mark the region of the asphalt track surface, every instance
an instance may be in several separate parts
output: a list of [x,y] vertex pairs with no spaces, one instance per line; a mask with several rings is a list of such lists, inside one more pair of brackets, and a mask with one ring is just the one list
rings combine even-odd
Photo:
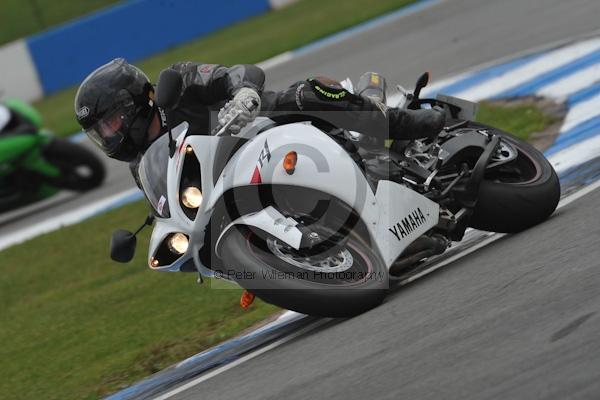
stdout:
[[565,207],[546,223],[521,234],[507,236],[452,264],[397,291],[380,307],[360,316],[307,334],[218,375],[171,398],[176,399],[395,399],[593,399],[600,397],[600,338],[597,334],[600,328],[600,268],[597,251],[599,229],[597,224],[580,224],[572,221],[597,221],[597,205],[600,201],[600,191],[597,190]]
[[[520,234],[507,236],[395,292],[379,307],[358,317],[315,330],[221,373],[172,397],[176,399],[282,399],[364,399],[368,398],[447,399],[479,399],[600,398],[600,294],[599,235],[597,206],[600,202],[600,190],[595,190],[558,211],[549,221]],[[379,28],[284,64],[270,71],[271,82],[279,89],[290,80],[316,73],[327,73],[336,77],[356,77],[363,71],[377,67],[393,81],[410,82],[425,68],[440,76],[548,43],[597,30],[600,1],[503,1],[457,0],[445,2],[416,15]]]

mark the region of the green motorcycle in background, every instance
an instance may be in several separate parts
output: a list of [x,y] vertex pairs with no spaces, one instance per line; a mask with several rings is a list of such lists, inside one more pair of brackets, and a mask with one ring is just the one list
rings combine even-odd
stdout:
[[0,212],[19,207],[51,196],[61,190],[86,191],[99,186],[104,181],[105,171],[103,163],[94,153],[83,146],[67,140],[54,137],[50,132],[42,128],[42,117],[35,109],[26,103],[15,99],[5,99],[0,102]]

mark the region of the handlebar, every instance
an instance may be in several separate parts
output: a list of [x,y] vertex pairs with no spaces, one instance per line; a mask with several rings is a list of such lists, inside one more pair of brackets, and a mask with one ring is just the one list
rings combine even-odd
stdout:
[[[211,132],[211,136],[221,136],[225,134],[230,126],[235,122],[236,122],[239,117],[243,112],[237,109],[237,114],[232,118],[224,125],[217,124],[217,125]],[[253,99],[251,103],[247,107],[248,111],[252,112],[256,110],[259,105],[260,104]]]
[[426,98],[422,99],[415,99],[416,109],[421,108],[421,105],[426,104],[433,106],[440,106],[449,110],[450,114],[453,118],[457,118],[462,109],[458,106],[438,99],[430,98]]
[[211,135],[214,136],[221,136],[225,134],[225,133],[228,129],[238,118],[241,113],[242,112],[238,112],[237,115],[230,119],[227,123],[223,125],[217,124],[217,126],[211,131]]

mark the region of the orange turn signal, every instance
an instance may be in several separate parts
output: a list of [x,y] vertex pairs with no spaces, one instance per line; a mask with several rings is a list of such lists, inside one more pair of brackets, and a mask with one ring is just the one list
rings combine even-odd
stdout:
[[294,151],[290,151],[292,152],[287,153],[283,160],[283,167],[288,174],[290,175],[294,173],[297,162],[297,153]]
[[253,302],[255,298],[254,294],[246,290],[245,289],[240,299],[240,305],[243,309],[247,309]]

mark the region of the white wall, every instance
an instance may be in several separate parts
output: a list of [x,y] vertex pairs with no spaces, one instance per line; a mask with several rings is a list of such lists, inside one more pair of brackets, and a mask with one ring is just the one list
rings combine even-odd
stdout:
[[32,101],[43,97],[43,91],[27,45],[25,40],[18,40],[0,47],[0,98],[5,97],[16,97],[26,101]]
[[269,0],[269,2],[271,6],[271,8],[276,9],[282,8],[298,1],[299,0]]
[[[12,42],[0,47],[0,99],[4,97],[16,97],[26,101],[32,101],[44,97],[44,87],[48,93],[55,91],[56,83],[51,78],[57,78],[51,74],[64,76],[68,68],[53,68],[66,60],[59,54],[63,47],[71,48],[74,46],[67,46],[55,37],[58,35],[51,35],[52,30],[41,35],[37,35],[32,39],[23,39]],[[290,5],[298,0],[262,0],[256,4],[277,9]],[[52,46],[46,46],[41,42],[50,40],[49,38],[53,39]],[[35,54],[38,65],[34,64],[32,54]],[[87,17],[86,23],[89,24],[91,18]],[[255,11],[260,9],[249,9]]]

